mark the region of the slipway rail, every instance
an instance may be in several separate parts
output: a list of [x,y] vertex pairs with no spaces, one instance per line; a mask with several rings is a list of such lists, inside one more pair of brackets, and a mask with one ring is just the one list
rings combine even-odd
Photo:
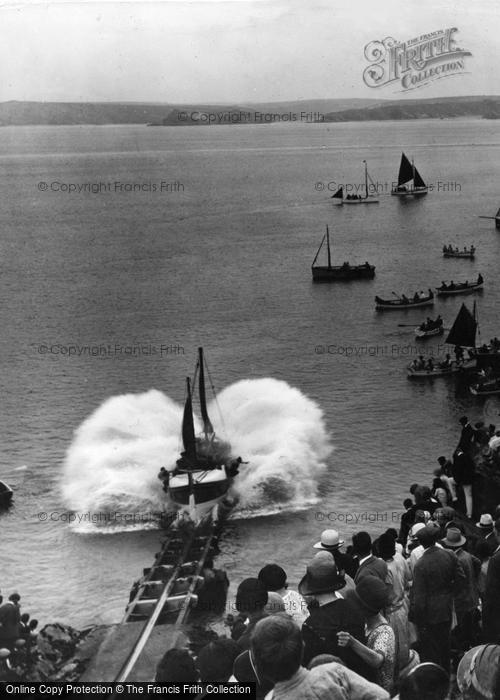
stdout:
[[[129,604],[122,625],[148,614],[143,629],[114,681],[123,682],[127,680],[144,649],[155,626],[167,615],[176,617],[169,641],[171,646],[175,645],[183,624],[187,618],[191,605],[197,603],[196,589],[203,581],[201,575],[207,556],[214,550],[216,537],[215,526],[212,522],[207,531],[200,535],[196,529],[186,538],[180,538],[175,535],[167,539],[152,568],[145,571],[143,579],[139,584],[135,596]],[[165,581],[166,576],[170,577]]]
[[[80,680],[86,682],[148,682],[154,679],[157,665],[167,649],[175,647],[191,609],[198,603],[197,592],[204,582],[202,574],[208,558],[212,558],[217,552],[217,541],[228,511],[217,518],[214,510],[211,517],[195,528],[192,524],[186,528],[170,527],[166,538],[151,567],[144,569],[142,577],[135,583],[122,621],[108,631],[97,652]],[[118,697],[114,693],[111,698]]]

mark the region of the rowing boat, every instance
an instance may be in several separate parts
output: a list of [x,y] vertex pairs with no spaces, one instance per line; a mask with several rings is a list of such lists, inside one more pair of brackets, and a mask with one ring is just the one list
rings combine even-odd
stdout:
[[414,297],[408,298],[403,296],[395,299],[383,299],[377,295],[375,298],[377,310],[388,309],[397,309],[395,310],[410,308],[420,307],[434,304],[434,293],[429,288],[429,294],[418,298],[418,300]]
[[472,283],[467,282],[454,284],[452,288],[449,285],[437,287],[436,290],[438,296],[445,296],[459,294],[463,294],[481,290],[483,286],[484,282],[481,277],[481,281],[476,282]]

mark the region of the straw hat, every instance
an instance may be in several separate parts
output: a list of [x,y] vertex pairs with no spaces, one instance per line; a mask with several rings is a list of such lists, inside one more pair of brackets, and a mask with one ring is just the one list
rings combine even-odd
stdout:
[[344,544],[344,540],[341,540],[338,531],[331,529],[327,529],[322,532],[321,536],[320,541],[314,544],[314,548],[319,549],[325,549],[329,550],[338,548]]

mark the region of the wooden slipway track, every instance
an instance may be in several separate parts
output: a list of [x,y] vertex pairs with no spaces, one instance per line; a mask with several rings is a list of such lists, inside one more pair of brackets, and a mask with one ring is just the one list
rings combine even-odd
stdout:
[[166,539],[151,568],[144,569],[143,576],[135,585],[123,620],[108,631],[97,653],[80,681],[121,682],[129,681],[144,682],[154,680],[156,667],[165,652],[176,644],[190,610],[197,602],[196,592],[204,580],[201,574],[207,559],[217,551],[217,540],[229,510],[216,518],[215,511],[210,518],[198,527],[169,527]]

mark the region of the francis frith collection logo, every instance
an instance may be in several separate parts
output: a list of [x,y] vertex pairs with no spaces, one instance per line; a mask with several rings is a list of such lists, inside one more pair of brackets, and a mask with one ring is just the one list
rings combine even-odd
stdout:
[[420,87],[434,80],[465,72],[465,57],[473,55],[470,52],[456,46],[454,35],[458,30],[456,27],[435,31],[401,42],[389,36],[380,41],[373,41],[365,46],[364,53],[370,64],[363,72],[363,80],[368,87],[375,88],[398,82],[404,92]]

